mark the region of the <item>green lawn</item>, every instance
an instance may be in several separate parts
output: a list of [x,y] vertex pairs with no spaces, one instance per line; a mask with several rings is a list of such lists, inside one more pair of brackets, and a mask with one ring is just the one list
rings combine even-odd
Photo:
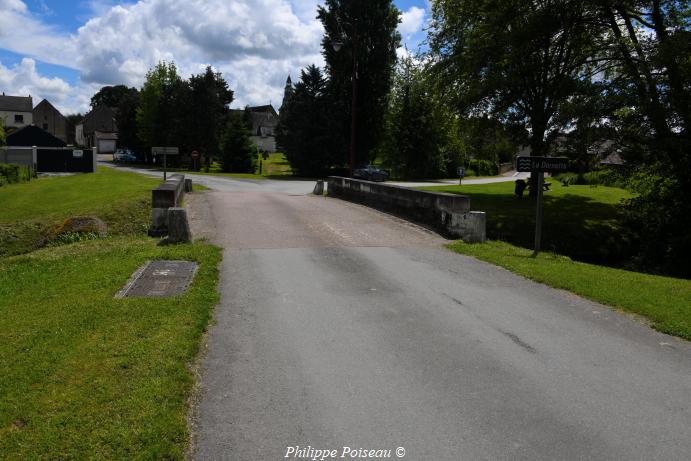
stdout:
[[541,253],[536,259],[531,257],[532,251],[502,242],[490,241],[484,244],[467,244],[459,241],[448,246],[453,250],[498,265],[518,274],[553,287],[567,290],[595,301],[612,306],[618,309],[643,316],[649,320],[652,326],[660,331],[691,340],[691,280],[678,279],[634,272],[573,261],[569,258],[551,253]]
[[[186,245],[160,246],[159,241],[145,236],[150,210],[150,190],[158,181],[105,168],[100,173],[57,178],[42,178],[27,184],[1,188],[2,226],[15,234],[30,223],[40,227],[77,215],[96,215],[108,221],[117,236],[42,249],[21,255],[0,257],[0,403],[0,459],[183,459],[188,445],[187,409],[194,379],[188,365],[193,362],[218,297],[217,285],[220,248],[201,242]],[[201,265],[187,294],[167,299],[113,299],[134,271],[147,260],[180,259],[197,261]]]
[[0,213],[0,257],[23,253],[36,249],[46,237],[50,228],[70,217],[87,215],[98,217],[108,223],[111,235],[132,235],[145,233],[150,220],[150,191],[160,181],[132,173],[121,172],[110,168],[99,168],[98,172],[93,174],[80,174],[72,176],[39,178],[28,183],[9,185],[0,188],[0,202],[2,206]]
[[[621,225],[621,211],[619,207],[621,200],[632,197],[626,190],[610,187],[574,186],[564,187],[552,179],[552,190],[545,193],[542,249],[566,255],[578,260],[597,263],[620,264],[625,261],[631,250],[631,237]],[[481,185],[426,187],[422,189],[469,195],[472,210],[487,212],[487,234],[489,239],[505,241],[527,248],[533,248],[535,225],[535,201],[525,196],[521,201],[514,198],[512,182]]]

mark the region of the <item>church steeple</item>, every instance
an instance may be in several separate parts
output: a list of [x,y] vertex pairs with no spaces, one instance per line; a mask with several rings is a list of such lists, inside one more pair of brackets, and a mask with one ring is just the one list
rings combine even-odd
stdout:
[[294,89],[290,75],[287,78],[284,90],[284,94],[282,103],[281,107],[283,107],[292,96],[294,92]]

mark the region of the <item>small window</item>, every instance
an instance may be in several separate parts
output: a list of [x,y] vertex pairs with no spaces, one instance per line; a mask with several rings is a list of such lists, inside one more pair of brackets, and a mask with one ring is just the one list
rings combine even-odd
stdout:
[[14,118],[14,122],[16,123],[23,124],[24,122],[24,116],[19,114],[15,114]]

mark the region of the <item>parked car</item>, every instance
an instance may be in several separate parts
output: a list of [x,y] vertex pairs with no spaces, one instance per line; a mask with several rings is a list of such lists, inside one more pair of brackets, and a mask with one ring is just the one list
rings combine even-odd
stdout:
[[115,162],[132,163],[137,162],[137,158],[135,154],[131,151],[127,149],[118,149],[113,155],[113,159]]
[[372,165],[368,165],[361,168],[355,169],[353,172],[353,178],[357,179],[361,179],[369,181],[386,181],[389,177],[389,173]]

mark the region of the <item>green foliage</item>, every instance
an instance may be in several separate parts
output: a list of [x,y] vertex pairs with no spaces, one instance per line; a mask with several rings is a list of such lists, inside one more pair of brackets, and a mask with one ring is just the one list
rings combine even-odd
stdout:
[[17,164],[8,164],[0,163],[0,187],[4,184],[10,184],[30,181],[32,173],[30,169],[26,166]]
[[489,160],[477,159],[473,159],[468,162],[468,166],[470,171],[475,171],[478,176],[495,176],[499,174],[499,169],[497,163]]
[[223,172],[244,173],[253,173],[255,169],[255,164],[257,156],[257,151],[256,147],[250,138],[251,132],[248,126],[245,114],[231,113],[221,141],[221,161]]
[[49,242],[46,246],[52,247],[70,244],[88,240],[92,240],[101,238],[98,233],[92,232],[73,232],[71,233],[67,233],[61,234],[56,237]]
[[134,93],[138,93],[137,88],[130,88],[124,85],[118,85],[114,86],[103,86],[91,99],[91,108],[93,109],[100,106],[105,106],[113,108],[119,107],[122,101],[130,97]]
[[[333,141],[330,145],[342,164],[347,162],[352,108],[357,112],[356,137],[356,164],[368,163],[372,158],[373,150],[378,146],[382,136],[384,119],[394,66],[396,62],[396,50],[401,42],[397,29],[400,13],[391,0],[326,0],[323,6],[318,6],[318,18],[326,31],[322,41],[322,53],[326,62],[325,70],[328,82],[328,91],[332,100],[330,106],[330,116],[335,122],[335,128],[330,134]],[[355,108],[351,107],[354,58],[357,64],[357,99]],[[337,42],[343,44],[339,51],[335,51],[333,46]]]
[[185,111],[188,107],[186,99],[186,83],[180,77],[174,63],[159,62],[156,66],[147,73],[146,80],[140,94],[140,104],[137,110],[136,118],[139,137],[147,147],[159,146],[180,145],[179,141],[185,130],[184,121]]
[[384,140],[378,151],[382,158],[384,166],[392,170],[394,176],[406,179],[415,178],[436,178],[444,175],[447,162],[445,146],[447,141],[446,128],[447,115],[437,104],[428,91],[421,69],[415,66],[412,58],[406,58],[399,65],[395,76],[389,109],[386,119]]
[[568,99],[580,91],[581,79],[594,46],[593,35],[596,24],[589,9],[580,7],[576,1],[550,2],[531,1],[521,2],[498,2],[490,0],[440,0],[433,3],[433,19],[429,36],[431,71],[437,83],[437,89],[465,115],[491,113],[498,118],[523,124],[531,130],[531,145],[534,156],[544,154],[547,148],[545,136],[548,132],[558,129],[556,116]]
[[677,178],[663,174],[651,169],[641,169],[629,179],[630,188],[639,195],[627,201],[625,209],[627,219],[632,229],[636,229],[638,236],[636,260],[637,267],[646,269],[651,272],[667,273],[691,279],[691,268],[689,264],[691,253],[691,208],[688,203],[688,194],[685,194]]
[[189,121],[185,129],[188,136],[185,144],[207,157],[215,154],[218,148],[222,131],[227,120],[228,106],[233,100],[233,92],[229,88],[227,83],[220,72],[216,72],[208,65],[205,72],[191,77],[189,81],[190,95],[190,105],[187,109]]
[[343,159],[337,155],[337,150],[333,145],[333,140],[330,135],[334,128],[334,123],[330,98],[327,92],[327,84],[320,69],[313,65],[301,71],[301,79],[290,91],[286,91],[287,99],[284,100],[280,115],[277,131],[277,143],[283,150],[287,159],[295,173],[307,177],[315,177],[324,175],[330,168],[339,164]]
[[142,143],[138,135],[137,124],[137,112],[140,102],[140,95],[138,89],[132,88],[122,95],[116,106],[117,109],[115,117],[118,130],[118,146],[134,149],[141,147]]
[[[553,182],[551,190],[544,193],[543,234],[542,245],[545,250],[565,255],[580,261],[628,267],[635,250],[635,235],[627,228],[624,214],[621,205],[623,200],[631,198],[631,194],[625,190],[601,186],[596,188],[585,185],[562,187]],[[514,182],[493,183],[495,184],[430,187],[424,189],[470,196],[471,209],[487,212],[487,235],[489,239],[501,240],[527,248],[532,248],[534,243],[535,217],[535,201],[529,199],[517,200],[514,195]]]

